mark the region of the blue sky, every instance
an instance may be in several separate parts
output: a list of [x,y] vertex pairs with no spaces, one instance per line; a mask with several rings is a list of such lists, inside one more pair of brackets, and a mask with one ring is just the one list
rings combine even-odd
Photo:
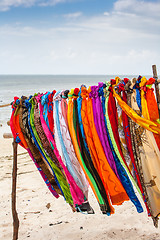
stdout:
[[35,0],[31,1],[31,3],[27,5],[27,0],[23,1],[15,0],[10,1],[12,3],[10,6],[9,1],[4,1],[4,6],[1,2],[0,4],[0,9],[1,11],[0,16],[0,20],[1,24],[14,24],[18,22],[24,24],[41,27],[41,22],[47,23],[46,27],[56,25],[60,25],[66,21],[65,15],[69,14],[80,13],[85,17],[89,17],[103,14],[104,11],[108,11],[112,9],[114,1],[113,0],[107,1],[101,1],[100,5],[98,0],[73,0],[67,1],[63,0],[56,3],[56,1],[41,1]]
[[152,74],[151,69],[152,64],[156,64],[159,69],[160,66],[160,0],[153,1],[135,0],[112,0],[108,1],[94,0],[0,0],[0,7],[0,74],[143,74]]

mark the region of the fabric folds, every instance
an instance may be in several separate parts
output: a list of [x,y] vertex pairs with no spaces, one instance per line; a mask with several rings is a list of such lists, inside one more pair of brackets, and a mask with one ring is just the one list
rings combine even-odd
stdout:
[[87,87],[83,84],[78,88],[73,88],[70,90],[50,91],[43,93],[36,93],[32,96],[27,97],[23,96],[19,98],[15,96],[12,106],[12,112],[10,120],[10,127],[15,141],[22,147],[27,150],[45,183],[53,196],[58,199],[61,195],[66,202],[70,205],[73,211],[91,214],[95,213],[89,203],[89,196],[88,191],[92,190],[102,213],[108,216],[115,213],[114,205],[118,206],[130,200],[135,207],[138,213],[143,212],[143,205],[146,207],[148,216],[152,217],[154,225],[158,227],[158,218],[160,214],[160,178],[159,174],[160,170],[160,122],[154,87],[155,80],[151,78],[147,80],[145,77],[140,76],[131,82],[128,78],[121,79],[118,77],[104,83],[100,82],[96,85]]

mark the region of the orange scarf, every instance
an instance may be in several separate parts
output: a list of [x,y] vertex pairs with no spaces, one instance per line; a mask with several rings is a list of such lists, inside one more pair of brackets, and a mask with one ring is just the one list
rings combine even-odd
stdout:
[[[90,98],[88,98],[87,106],[88,118],[90,127],[92,134],[92,138],[94,143],[94,147],[97,154],[96,157],[97,158],[96,160],[99,165],[99,173],[100,171],[104,182],[104,186],[106,190],[110,196],[111,200],[113,205],[119,205],[123,203],[124,201],[129,200],[129,198],[126,192],[121,183],[111,168],[108,162],[106,157],[96,129],[94,122],[93,110],[92,103],[92,99]],[[90,87],[89,89],[89,93],[91,91]]]

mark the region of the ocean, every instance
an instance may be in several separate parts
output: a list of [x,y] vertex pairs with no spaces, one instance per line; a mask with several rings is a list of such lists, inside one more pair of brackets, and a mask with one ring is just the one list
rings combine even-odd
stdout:
[[[115,75],[0,75],[0,105],[7,104],[12,102],[15,96],[19,97],[24,96],[29,96],[39,92],[42,93],[49,91],[56,90],[63,90],[79,87],[84,83],[87,87],[91,85],[97,85],[98,82],[103,82],[108,81],[116,77]],[[7,106],[9,107],[0,108],[0,138],[2,138],[4,133],[9,133],[11,129],[7,126],[7,122],[10,118],[11,114],[11,106]],[[139,76],[131,75],[117,75],[122,79],[125,77],[131,79]],[[152,76],[146,76],[148,78]]]

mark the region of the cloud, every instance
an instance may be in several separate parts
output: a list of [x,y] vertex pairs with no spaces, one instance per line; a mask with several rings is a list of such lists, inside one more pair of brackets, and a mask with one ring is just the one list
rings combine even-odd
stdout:
[[62,15],[64,16],[64,17],[69,19],[72,18],[77,18],[81,16],[82,16],[82,12],[76,12],[74,13],[70,13]]
[[152,1],[148,1],[148,2],[140,0],[117,0],[114,4],[114,10],[117,12],[123,12],[132,13],[130,12],[140,15],[148,15],[153,16],[151,17],[158,16],[159,18],[160,8],[160,1],[155,1],[157,2]]
[[[159,64],[160,60],[160,51],[159,47],[160,35],[150,34],[150,26],[148,31],[142,31],[136,34],[135,29],[130,27],[130,29],[122,27],[122,21],[118,26],[113,23],[115,16],[113,16],[107,20],[105,15],[102,17],[96,17],[71,24],[71,25],[66,24],[58,28],[45,28],[41,29],[36,27],[29,27],[15,26],[17,27],[5,26],[0,28],[1,42],[0,48],[1,56],[0,54],[1,70],[1,74],[13,73],[16,74],[20,73],[37,74],[98,74],[146,74],[151,73],[151,64]],[[118,25],[118,16],[116,16],[116,21]]]
[[35,4],[36,0],[1,0],[0,3],[0,11],[7,11],[12,7],[20,7],[18,6],[28,7],[33,6]]
[[39,6],[44,7],[49,6],[53,6],[57,4],[68,2],[71,2],[75,0],[1,0],[0,3],[0,11],[7,11],[11,9],[13,7],[26,7]]
[[40,2],[36,4],[39,6],[44,7],[51,6],[55,6],[57,4],[61,3],[70,2],[66,0],[46,0],[48,1],[41,0],[43,1],[38,1]]
[[108,12],[104,12],[104,16],[109,16],[111,14]]
[[137,34],[144,34],[151,35],[156,34],[154,35],[159,35],[160,29],[160,19],[159,15],[160,9],[160,1],[156,1],[156,2],[152,1],[132,0],[117,0],[114,4],[112,9],[109,14],[105,12],[103,13],[106,18],[106,20],[103,19],[102,21],[104,21],[114,28],[120,28],[124,30],[126,29],[129,32],[127,33],[131,32]]
[[55,61],[60,60],[67,59],[65,60],[76,59],[74,58],[78,55],[77,54],[72,47],[68,47],[70,48],[65,48],[65,52],[63,48],[63,51],[59,51],[59,48],[57,52],[56,48],[55,50],[51,50],[50,55],[52,60],[57,60]]
[[[33,24],[29,25],[5,25],[0,27],[1,42],[0,49],[1,74],[13,73],[16,74],[22,73],[35,74],[110,74],[152,74],[151,65],[155,64],[159,65],[160,61],[160,49],[159,45],[160,39],[160,25],[159,16],[152,14],[156,11],[155,3],[158,9],[159,2],[139,1],[140,5],[140,10],[137,6],[132,7],[133,3],[137,4],[136,0],[128,1],[117,0],[114,5],[112,10],[108,12],[105,11],[98,15],[92,16],[86,16],[80,12],[66,14],[65,19],[61,18],[61,21],[53,25],[45,23],[43,28],[41,24],[34,26]],[[147,11],[142,11],[141,3],[143,7]],[[70,21],[75,17],[77,21]],[[149,6],[155,6],[149,10]],[[150,16],[148,13],[150,10]]]

